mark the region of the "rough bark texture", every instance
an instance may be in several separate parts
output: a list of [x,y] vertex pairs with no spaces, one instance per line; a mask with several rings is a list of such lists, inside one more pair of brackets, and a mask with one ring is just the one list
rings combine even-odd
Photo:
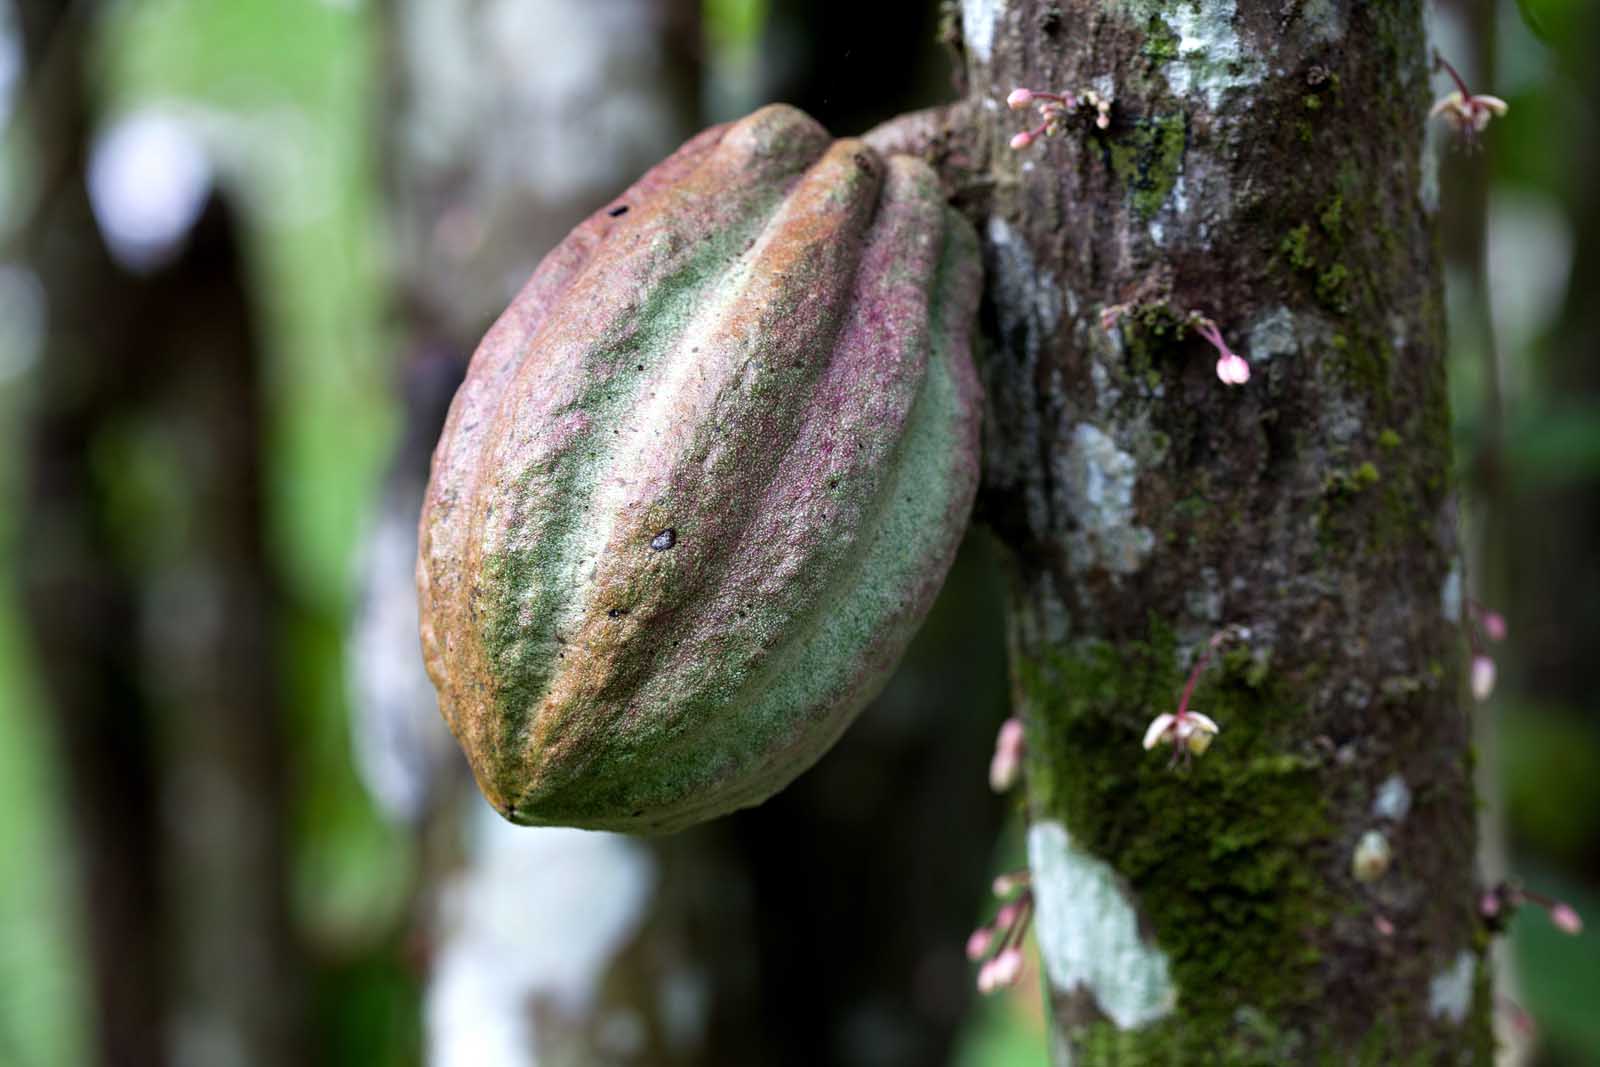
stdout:
[[[1489,1063],[1488,985],[1474,903],[1474,819],[1468,721],[1458,696],[1460,598],[1438,262],[1421,141],[1429,102],[1421,1],[967,0],[961,6],[968,101],[979,113],[960,196],[987,240],[990,422],[983,512],[1011,549],[1013,680],[1028,735],[1029,836],[1057,1063]],[[1139,747],[1145,724],[1174,705],[1194,655],[1223,624],[1248,626],[1251,637],[1202,677],[1193,704],[1222,725],[1214,748],[1185,769]],[[1032,120],[1003,106],[1013,86],[1114,97],[1109,129],[1084,120],[1020,153],[1004,145]],[[1219,383],[1212,349],[1183,325],[1191,309],[1212,317],[1255,374],[1242,388]],[[1358,882],[1351,867],[1358,842],[1379,834],[1393,858],[1377,879]],[[1129,304],[1117,330],[1101,328],[1102,309]]]

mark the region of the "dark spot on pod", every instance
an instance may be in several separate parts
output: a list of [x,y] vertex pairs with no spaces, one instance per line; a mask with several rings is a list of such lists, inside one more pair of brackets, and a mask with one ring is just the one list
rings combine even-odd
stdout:
[[506,817],[509,819],[515,819],[517,812],[516,804],[509,804],[506,809]]
[[658,552],[672,549],[676,543],[676,532],[674,527],[668,527],[658,532],[652,539],[650,543],[650,548]]
[[620,204],[608,210],[608,216],[615,218],[623,215],[627,213],[629,209],[628,205],[624,204]]
[[628,609],[624,608],[614,608],[607,611],[608,617],[614,619],[628,615]]

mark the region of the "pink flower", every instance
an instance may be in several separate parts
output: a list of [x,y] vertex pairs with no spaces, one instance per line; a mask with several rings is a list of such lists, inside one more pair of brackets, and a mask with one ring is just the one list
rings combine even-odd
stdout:
[[1238,625],[1229,625],[1215,632],[1196,658],[1174,712],[1158,714],[1148,725],[1143,740],[1143,748],[1148,751],[1161,744],[1170,744],[1174,747],[1173,765],[1190,756],[1199,756],[1205,753],[1220,730],[1218,724],[1207,716],[1190,709],[1189,703],[1200,676],[1211,662],[1213,655],[1229,641],[1249,639],[1249,629]]
[[1015,983],[1021,972],[1022,960],[1021,951],[1014,947],[1003,950],[982,966],[978,975],[977,984],[980,993],[989,994]]
[[1231,353],[1228,353],[1219,358],[1216,369],[1219,379],[1227,384],[1244,384],[1250,379],[1250,369],[1248,364],[1243,358]]
[[1013,110],[1021,111],[1036,107],[1041,121],[1038,126],[1015,135],[1010,141],[1010,147],[1015,150],[1025,149],[1044,136],[1059,133],[1073,115],[1092,116],[1095,127],[1106,130],[1110,124],[1111,101],[1090,90],[1083,90],[1080,94],[1037,91],[1019,87],[1012,90],[1006,99],[1007,106]]
[[980,927],[970,935],[965,948],[966,955],[969,960],[975,962],[983,958],[988,951],[993,937],[993,930],[988,927]]
[[1583,919],[1569,903],[1516,883],[1503,881],[1483,892],[1478,909],[1494,932],[1503,931],[1505,925],[1494,921],[1503,908],[1515,908],[1525,903],[1531,903],[1546,910],[1553,925],[1562,932],[1576,936],[1583,931]]
[[1148,751],[1160,744],[1172,744],[1176,747],[1184,747],[1194,755],[1203,755],[1210,745],[1212,739],[1219,731],[1218,725],[1208,717],[1195,711],[1184,710],[1177,713],[1163,713],[1152,720],[1144,736],[1143,747]]
[[1475,140],[1492,118],[1504,115],[1508,109],[1506,102],[1500,98],[1484,94],[1472,94],[1457,70],[1435,50],[1434,57],[1435,68],[1444,68],[1458,88],[1435,103],[1430,112],[1430,117],[1443,116],[1456,127],[1459,133],[1469,141]]
[[1016,980],[1021,967],[1021,947],[1032,919],[1033,897],[1031,888],[1027,888],[1028,874],[1025,870],[1004,875],[996,879],[995,890],[997,895],[1005,895],[1019,886],[1024,887],[1018,896],[1001,907],[992,922],[981,927],[969,936],[965,949],[968,959],[976,963],[992,952],[993,956],[981,964],[977,978],[979,992],[989,993]]
[[1483,131],[1492,118],[1504,115],[1508,109],[1508,104],[1500,98],[1485,94],[1466,95],[1456,90],[1435,103],[1430,112],[1430,118],[1442,115],[1468,137],[1474,137]]
[[989,781],[994,793],[1005,793],[1015,785],[1020,775],[1024,741],[1024,729],[1020,719],[1011,716],[1002,724],[999,730],[989,770]]
[[1214,321],[1196,312],[1191,312],[1190,324],[1218,353],[1216,372],[1219,379],[1226,384],[1241,385],[1249,381],[1250,367],[1247,361],[1232,351],[1226,343]]
[[1480,701],[1488,699],[1494,688],[1496,677],[1496,668],[1493,659],[1486,655],[1478,654],[1472,658],[1470,669],[1470,688],[1475,698]]

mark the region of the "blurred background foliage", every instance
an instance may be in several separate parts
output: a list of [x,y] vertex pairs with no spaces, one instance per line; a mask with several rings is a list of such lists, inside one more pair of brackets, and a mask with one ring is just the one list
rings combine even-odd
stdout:
[[[286,747],[287,898],[291,931],[304,948],[307,1025],[320,1062],[410,1064],[424,1055],[417,888],[428,864],[428,839],[381,815],[352,765],[347,663],[360,547],[405,423],[397,355],[409,342],[395,292],[405,250],[389,222],[383,136],[390,6],[358,0],[120,0],[81,8],[89,37],[84,75],[96,137],[90,168],[108,168],[95,211],[107,242],[135,270],[155,269],[181,245],[200,203],[215,189],[232,206],[244,239],[242,269],[260,353],[265,543],[276,585],[271,660]],[[1432,11],[1438,43],[1477,88],[1512,104],[1477,155],[1438,142],[1451,306],[1452,390],[1474,595],[1506,614],[1512,637],[1499,651],[1502,685],[1479,712],[1490,821],[1504,837],[1487,862],[1572,903],[1600,925],[1600,729],[1587,668],[1600,659],[1600,209],[1600,67],[1589,54],[1600,26],[1589,0],[1441,1]],[[63,766],[18,587],[34,561],[21,549],[27,427],[50,310],[18,247],[50,186],[39,72],[26,69],[13,0],[0,0],[0,237],[0,495],[0,652],[0,1064],[51,1067],[91,1062],[95,1014]],[[949,97],[949,66],[933,1],[853,6],[762,0],[704,0],[698,12],[699,121],[721,121],[772,98],[793,100],[842,133]],[[159,572],[184,553],[183,441],[148,419],[100,426],[89,446],[92,489],[114,530],[117,557],[133,574]],[[1566,939],[1535,912],[1517,918],[1511,936],[1517,979],[1507,992],[1536,1022],[1540,1064],[1600,1063],[1600,951],[1595,933]],[[971,1009],[953,1057],[967,1065],[1039,1064],[1044,1058],[1037,992],[1029,984]],[[964,581],[983,625],[993,627],[994,563],[978,551]],[[988,734],[1005,696],[992,674],[976,697]],[[114,148],[128,130],[141,134],[119,165]],[[995,855],[1016,859],[1019,844],[1003,835]]]

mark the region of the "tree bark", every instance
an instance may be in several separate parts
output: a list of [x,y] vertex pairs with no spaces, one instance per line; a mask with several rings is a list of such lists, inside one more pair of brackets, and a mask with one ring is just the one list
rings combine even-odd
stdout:
[[[961,33],[975,141],[964,150],[958,200],[973,213],[986,244],[989,414],[982,512],[1010,549],[1012,684],[1027,733],[1028,840],[1056,1063],[1489,1063],[1489,984],[1476,903],[1470,729],[1459,695],[1461,589],[1444,368],[1444,323],[1431,180],[1421,152],[1430,99],[1421,1],[1245,3],[1215,0],[964,0]],[[1154,715],[1174,711],[1188,671],[1214,632],[1231,624],[1249,629],[1200,679],[1193,704],[1222,727],[1210,751],[1181,766],[1139,744]],[[1112,97],[1109,127],[1080,112],[1024,152],[1005,147],[1034,117],[1007,111],[1002,101],[1014,87]],[[1213,352],[1189,325],[1191,311],[1210,317],[1254,373],[1242,387],[1219,382]],[[1127,308],[1109,331],[1101,313]]]
[[285,810],[286,774],[273,651],[278,602],[264,537],[259,346],[245,289],[236,224],[221,198],[213,197],[167,263],[136,271],[112,257],[93,213],[86,176],[93,119],[86,93],[94,5],[24,4],[40,189],[26,233],[28,260],[46,296],[49,317],[27,432],[28,491],[22,506],[23,585],[52,727],[63,756],[96,1023],[94,1062],[110,1066],[224,1061],[266,1065],[304,1062],[303,961],[288,918]]

